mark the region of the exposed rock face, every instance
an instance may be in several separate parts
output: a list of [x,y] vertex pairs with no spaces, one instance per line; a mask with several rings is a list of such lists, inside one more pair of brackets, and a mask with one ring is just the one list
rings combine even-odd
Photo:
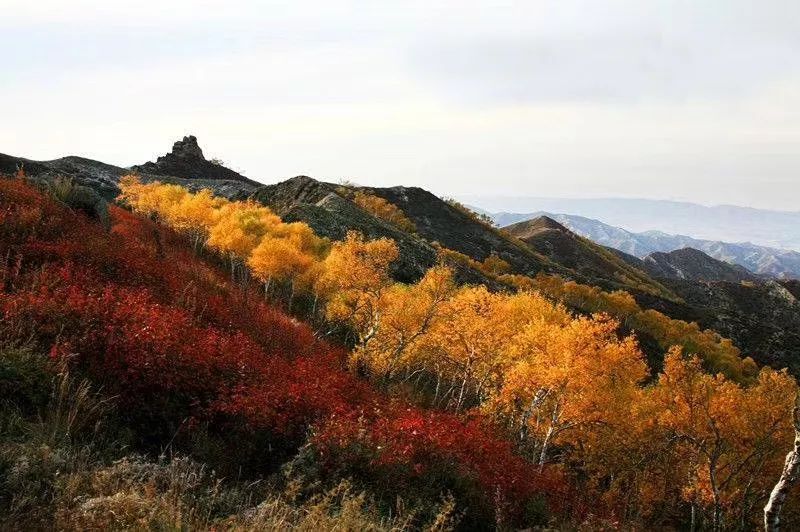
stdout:
[[[49,181],[58,176],[71,177],[76,184],[92,188],[106,200],[113,200],[119,193],[118,181],[121,177],[131,173],[131,169],[120,167],[81,157],[69,156],[49,161],[36,161],[4,154],[0,154],[0,174],[13,174],[21,165],[26,175],[41,181]],[[201,178],[184,179],[167,174],[155,174],[138,169],[138,175],[144,181],[156,180],[178,184],[194,191],[204,188],[209,188],[217,195],[232,199],[245,199],[261,185],[232,172],[239,177],[235,179]],[[206,164],[231,172],[231,171],[206,161]],[[189,146],[189,152],[196,152]],[[147,163],[153,165],[157,163]]]
[[175,142],[171,154],[176,157],[185,159],[196,158],[205,159],[202,151],[198,144],[195,136],[192,135],[186,136],[181,140]]
[[186,136],[182,139],[175,142],[171,152],[158,158],[156,162],[148,162],[141,165],[133,166],[132,169],[143,173],[159,175],[165,175],[187,179],[221,179],[254,183],[251,180],[234,171],[213,162],[206,160],[195,136]]
[[657,252],[648,255],[643,261],[646,271],[655,277],[662,278],[680,279],[704,281],[726,281],[730,282],[755,281],[756,276],[740,265],[733,265],[713,258],[701,251],[690,248],[684,248],[667,253]]
[[[405,232],[363,210],[345,196],[344,190],[336,185],[318,181],[306,176],[298,176],[276,184],[262,187],[253,194],[252,198],[270,207],[287,222],[301,221],[306,223],[319,235],[335,240],[343,240],[348,231],[354,230],[371,239],[386,237],[394,240],[398,244],[399,258],[391,265],[392,277],[403,282],[413,282],[422,277],[426,270],[437,263],[437,252],[429,242],[417,235]],[[456,274],[459,281],[467,283],[484,283],[493,288],[499,288],[479,271],[464,267],[457,269]]]

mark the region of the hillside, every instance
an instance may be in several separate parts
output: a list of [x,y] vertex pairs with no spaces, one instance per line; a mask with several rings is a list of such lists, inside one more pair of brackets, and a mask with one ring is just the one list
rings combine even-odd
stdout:
[[[732,340],[747,355],[762,363],[778,368],[789,367],[793,372],[800,371],[800,360],[795,354],[800,346],[797,331],[799,309],[797,301],[777,283],[765,283],[743,268],[719,261],[698,250],[686,249],[668,253],[652,253],[642,260],[617,250],[607,249],[577,235],[553,219],[542,215],[532,220],[517,223],[505,229],[554,261],[581,273],[583,277],[591,280],[589,284],[613,290],[624,281],[627,289],[644,309],[655,309],[674,319],[699,323],[702,328],[713,330]],[[633,328],[645,347],[653,333],[640,326]],[[647,287],[660,287],[660,292],[652,290]],[[586,305],[576,304],[577,308],[586,309]],[[643,289],[633,290],[638,285]],[[647,352],[652,355],[652,347]]]
[[[695,292],[684,285],[671,286],[652,277],[666,272],[648,272],[645,263],[629,255],[596,245],[569,232],[561,222],[572,222],[559,215],[560,224],[529,238],[527,243],[506,231],[492,227],[458,204],[451,204],[421,189],[405,187],[377,188],[337,185],[302,176],[271,185],[261,185],[229,171],[218,175],[218,165],[206,161],[195,139],[188,137],[175,143],[172,151],[157,162],[139,166],[154,171],[172,171],[171,161],[181,160],[203,169],[213,166],[211,175],[197,171],[189,178],[138,172],[143,182],[156,181],[178,184],[192,190],[208,188],[218,195],[233,199],[252,198],[272,208],[288,221],[307,223],[316,233],[335,241],[344,240],[348,231],[355,230],[370,238],[389,238],[398,243],[399,255],[390,267],[394,279],[412,283],[443,258],[440,246],[464,255],[447,260],[460,283],[483,284],[494,290],[507,290],[509,284],[487,270],[482,261],[498,259],[508,265],[511,273],[526,275],[553,274],[588,285],[596,285],[608,290],[622,289],[630,291],[645,308],[657,309],[674,318],[689,321],[700,320],[701,326],[715,328],[723,324],[714,317],[730,305],[725,299],[704,301],[694,299],[691,304],[680,302],[684,291]],[[96,205],[99,199],[92,190],[107,198],[116,196],[120,177],[131,170],[91,160],[69,157],[47,162],[26,160],[18,157],[0,156],[0,171],[14,172],[21,164],[33,178],[45,181],[61,174],[89,187],[83,194],[90,196],[83,202]],[[750,355],[761,361],[787,361],[795,356],[789,353],[793,346],[791,333],[747,338],[745,331],[724,327],[725,332]],[[413,226],[412,231],[385,220],[355,203],[353,195],[357,193],[380,198],[401,211]],[[755,314],[754,320],[768,319],[768,309]],[[768,321],[761,325],[783,329],[781,322],[770,325]],[[661,356],[649,348],[649,356]],[[232,179],[218,179],[221,174]]]
[[[791,293],[792,284],[786,285],[773,281],[757,283],[726,282],[700,283],[677,279],[673,280],[663,279],[663,283],[679,295],[696,314],[692,317],[704,327],[717,331],[722,335],[734,340],[744,353],[756,355],[758,362],[778,368],[788,367],[793,374],[800,375],[800,359],[797,355],[800,350],[800,301],[797,293]],[[675,312],[674,316],[680,316],[680,312]]]
[[[515,273],[534,274],[541,271],[569,273],[566,269],[529,250],[471,215],[468,211],[458,209],[423,189],[402,187],[384,188],[333,185],[302,176],[264,187],[256,192],[252,197],[292,219],[302,220],[332,238],[341,239],[348,229],[358,230],[370,236],[387,236],[397,240],[401,249],[401,262],[408,256],[408,262],[431,265],[419,251],[425,250],[429,257],[435,243],[481,262],[493,254],[509,263]],[[348,198],[358,191],[382,198],[401,210],[416,227],[413,234],[391,226],[361,209]],[[425,271],[416,266],[415,272]]]
[[612,253],[588,240],[577,235],[551,218],[543,216],[537,218],[508,226],[503,229],[508,233],[524,242],[537,252],[543,254],[553,261],[576,272],[590,284],[601,286],[610,289],[624,288],[637,291],[644,291],[667,298],[677,297],[642,270],[627,263]]
[[758,278],[743,267],[719,261],[700,251],[692,248],[683,248],[668,253],[660,252],[655,252],[648,255],[642,261],[647,272],[654,277],[661,278],[680,279],[702,281],[724,281],[737,283],[743,281],[754,281]]
[[[357,231],[369,238],[389,238],[398,244],[399,258],[391,266],[394,278],[404,282],[412,282],[421,278],[428,269],[437,263],[438,255],[436,248],[419,234],[406,231],[368,212],[354,203],[345,190],[340,186],[315,180],[306,176],[298,176],[279,183],[258,188],[250,197],[260,203],[269,207],[286,220],[306,223],[319,235],[335,240],[343,240],[349,231]],[[498,283],[488,278],[480,271],[467,265],[458,265],[458,277],[463,282],[482,283],[498,288]]]
[[[597,220],[570,214],[552,214],[548,212],[532,213],[532,218],[544,215],[552,218],[572,231],[601,245],[613,248],[641,259],[654,252],[669,252],[684,248],[693,248],[704,252],[715,259],[741,266],[756,274],[779,278],[792,278],[800,276],[800,253],[791,250],[774,248],[747,243],[733,243],[698,239],[682,235],[672,235],[659,231],[633,232],[610,225]],[[495,220],[504,221],[501,216]]]
[[[467,421],[449,413],[422,408],[389,396],[346,370],[343,348],[316,338],[318,332],[285,312],[279,303],[265,303],[259,287],[231,281],[225,267],[213,253],[193,250],[185,236],[113,205],[109,207],[110,229],[21,180],[0,178],[0,313],[0,419],[4,428],[0,442],[0,526],[102,528],[121,523],[144,528],[199,527],[272,528],[282,518],[334,526],[337,502],[351,504],[351,527],[390,525],[378,508],[401,497],[415,508],[414,514],[400,514],[405,527],[420,526],[429,519],[483,527],[494,520],[490,494],[508,489],[507,499],[521,502],[535,495],[538,470],[511,452],[511,446],[478,418]],[[454,494],[460,517],[438,503],[445,492]],[[258,512],[253,504],[266,498],[286,513]],[[335,499],[309,513],[329,492]],[[409,427],[419,427],[418,438],[408,438]],[[470,435],[454,441],[445,437],[451,434]]]
[[[679,301],[687,287],[682,285],[666,287],[667,283],[653,277],[669,273],[664,271],[648,271],[647,265],[639,259],[593,243],[563,230],[573,223],[581,223],[583,228],[595,225],[593,220],[556,215],[561,228],[551,228],[526,243],[509,233],[490,226],[460,205],[448,203],[422,189],[405,187],[379,188],[336,185],[301,176],[272,185],[261,185],[229,170],[219,174],[219,165],[206,161],[196,139],[189,137],[176,142],[172,151],[155,162],[139,166],[141,180],[179,184],[190,190],[208,188],[218,195],[233,199],[252,198],[270,207],[287,220],[307,223],[318,234],[336,241],[344,239],[349,230],[358,231],[370,238],[389,238],[398,243],[399,258],[390,265],[394,279],[410,283],[422,277],[426,270],[443,258],[440,246],[464,255],[447,260],[461,283],[484,284],[494,290],[508,290],[508,285],[486,269],[482,261],[499,259],[509,265],[510,273],[533,275],[540,273],[553,274],[588,285],[598,285],[608,290],[623,289],[632,292],[644,307],[657,309],[675,318],[690,321],[699,320],[704,327],[717,327],[721,322],[713,318],[716,312],[724,312],[728,301],[693,301],[690,305]],[[13,172],[22,164],[31,177],[45,181],[62,174],[87,187],[83,192],[85,204],[98,205],[101,197],[110,198],[119,193],[119,178],[132,170],[87,159],[67,157],[53,161],[33,161],[11,156],[0,156],[0,171]],[[747,345],[746,354],[760,360],[786,360],[792,347],[791,334],[759,335],[760,341],[748,340],[743,332],[728,328],[724,330],[740,345]],[[355,193],[381,198],[400,210],[413,226],[412,231],[385,220],[354,202]],[[197,168],[190,178],[145,173],[141,170],[171,172],[176,160]],[[599,229],[619,237],[612,227],[601,225]],[[712,270],[697,270],[705,276]],[[211,173],[206,175],[199,170],[210,169]],[[768,316],[766,310],[756,316]]]
[[[682,499],[650,489],[652,482],[710,494],[709,488],[687,471],[716,466],[694,447],[709,425],[692,421],[703,414],[726,435],[721,459],[735,465],[721,491],[730,502],[722,514],[759,522],[744,485],[764,493],[779,470],[793,431],[787,412],[797,385],[785,374],[757,367],[718,335],[641,310],[631,324],[658,324],[687,351],[666,347],[657,375],[650,372],[638,343],[606,315],[578,316],[531,290],[498,292],[457,283],[449,267],[433,266],[418,282],[401,284],[391,278],[389,266],[399,255],[397,243],[385,238],[370,240],[351,233],[334,243],[252,201],[233,201],[165,183],[143,182],[130,175],[120,180],[120,205],[106,205],[106,218],[74,201],[67,182],[0,178],[0,281],[0,400],[10,407],[0,412],[4,430],[0,440],[0,525],[16,528],[23,524],[44,528],[174,527],[256,529],[293,526],[354,529],[474,529],[602,527],[616,518],[618,505],[642,497],[641,511],[623,518],[635,528],[682,527],[688,520]],[[697,509],[703,520],[722,519],[709,503]],[[301,197],[312,199],[318,186],[300,179]],[[632,299],[610,294],[617,307],[631,309]],[[607,485],[621,471],[633,471],[623,485]],[[673,447],[675,429],[688,433],[687,443]],[[555,277],[538,276],[539,282],[565,282]],[[755,436],[761,444],[755,451],[746,443]],[[714,378],[703,367],[722,372]]]

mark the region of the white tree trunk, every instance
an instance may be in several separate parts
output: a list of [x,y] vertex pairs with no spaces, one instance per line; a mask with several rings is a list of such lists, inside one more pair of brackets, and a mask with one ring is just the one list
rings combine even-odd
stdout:
[[771,493],[764,509],[764,518],[765,530],[768,532],[776,532],[779,530],[781,509],[792,486],[795,482],[800,472],[800,398],[798,398],[793,413],[793,419],[795,434],[793,449],[787,455],[782,473]]

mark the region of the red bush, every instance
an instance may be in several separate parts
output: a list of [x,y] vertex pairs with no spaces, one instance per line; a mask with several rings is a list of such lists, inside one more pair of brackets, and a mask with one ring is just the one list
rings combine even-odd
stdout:
[[188,418],[212,423],[221,419],[297,441],[311,430],[322,458],[345,457],[343,450],[356,445],[374,470],[392,469],[398,484],[425,481],[430,474],[443,468],[475,485],[486,500],[518,513],[521,504],[535,494],[545,480],[535,467],[513,453],[513,447],[477,418],[465,421],[453,415],[422,410],[390,400],[342,368],[343,352],[315,339],[310,328],[227,282],[227,272],[193,254],[182,237],[156,224],[116,207],[109,209],[113,224],[110,233],[80,214],[59,205],[21,181],[0,179],[0,281],[0,335],[7,337],[33,335],[44,349],[51,349],[54,356],[67,356],[139,419],[157,423]]

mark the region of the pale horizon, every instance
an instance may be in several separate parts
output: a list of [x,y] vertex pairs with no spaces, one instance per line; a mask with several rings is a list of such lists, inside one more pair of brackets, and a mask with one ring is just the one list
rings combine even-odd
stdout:
[[561,198],[645,198],[796,212],[800,160],[800,37],[795,28],[800,6],[792,2],[603,2],[373,2],[365,6],[356,2],[105,2],[83,0],[74,3],[5,1],[0,22],[0,44],[12,51],[0,76],[0,99],[6,126],[0,129],[0,152],[39,160],[76,155],[124,166],[143,163],[167,152],[175,140],[193,133],[208,157],[218,157],[250,178],[267,183],[302,174],[329,181],[346,179],[372,186],[417,186],[451,197],[528,196]]

